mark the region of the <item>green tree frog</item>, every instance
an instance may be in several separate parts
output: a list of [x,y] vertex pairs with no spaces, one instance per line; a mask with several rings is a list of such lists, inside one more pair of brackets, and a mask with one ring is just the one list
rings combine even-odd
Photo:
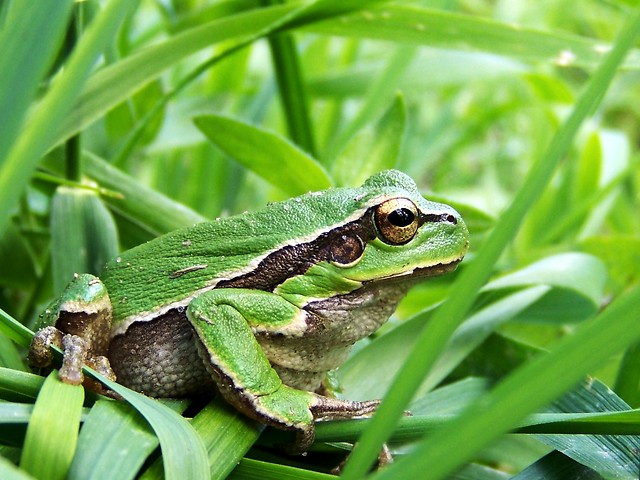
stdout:
[[88,274],[77,275],[61,296],[46,309],[31,347],[30,362],[39,367],[51,364],[50,344],[57,344],[65,351],[60,377],[68,383],[83,383],[81,367],[84,363],[133,390],[155,397],[182,397],[219,392],[233,407],[261,423],[297,432],[297,451],[304,452],[313,441],[316,420],[353,418],[372,414],[379,401],[349,401],[330,396],[324,383],[327,372],[343,364],[354,342],[371,334],[387,320],[410,287],[425,278],[449,272],[461,261],[468,247],[468,231],[460,215],[451,207],[425,200],[410,177],[393,169],[373,175],[360,188],[335,188],[268,205],[262,210],[179,229],[125,252],[106,265],[100,279]]

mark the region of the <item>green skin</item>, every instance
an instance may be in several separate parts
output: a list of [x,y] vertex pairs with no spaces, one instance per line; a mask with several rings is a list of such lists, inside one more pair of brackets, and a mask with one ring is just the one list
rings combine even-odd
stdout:
[[378,401],[355,402],[326,396],[325,374],[343,363],[354,342],[369,335],[387,320],[409,288],[421,279],[451,271],[466,253],[468,232],[460,216],[451,207],[424,200],[412,179],[393,169],[370,177],[360,188],[331,189],[268,205],[262,210],[178,230],[130,250],[107,264],[100,279],[89,275],[79,275],[41,317],[41,326],[32,345],[30,360],[36,367],[50,364],[49,344],[61,344],[66,352],[60,378],[70,383],[82,383],[81,364],[85,363],[130,388],[154,397],[183,397],[218,392],[237,409],[261,423],[298,432],[296,452],[305,451],[313,440],[314,420],[352,418],[372,414]]

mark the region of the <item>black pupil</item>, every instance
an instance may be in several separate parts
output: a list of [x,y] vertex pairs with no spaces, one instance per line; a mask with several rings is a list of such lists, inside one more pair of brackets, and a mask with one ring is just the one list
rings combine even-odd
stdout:
[[415,219],[414,213],[410,210],[406,208],[400,208],[393,211],[388,215],[388,219],[390,223],[396,226],[401,227],[405,227],[413,223]]

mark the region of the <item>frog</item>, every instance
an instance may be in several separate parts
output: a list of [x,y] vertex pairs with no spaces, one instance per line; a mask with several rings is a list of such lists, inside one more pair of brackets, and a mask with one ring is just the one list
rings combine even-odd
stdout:
[[354,343],[372,334],[388,320],[410,288],[425,279],[453,271],[468,250],[468,230],[460,214],[450,206],[425,199],[410,176],[394,169],[373,174],[359,187],[332,188],[269,204],[261,209],[176,230],[125,251],[106,264],[100,276],[77,274],[66,289],[42,314],[29,353],[30,364],[42,369],[52,364],[51,344],[65,351],[58,375],[63,382],[100,388],[81,372],[85,364],[110,379],[150,397],[171,398],[220,395],[239,412],[265,425],[295,432],[296,439],[289,453],[305,453],[314,441],[315,422],[372,416],[380,401],[339,399],[329,386],[326,375],[344,364]]

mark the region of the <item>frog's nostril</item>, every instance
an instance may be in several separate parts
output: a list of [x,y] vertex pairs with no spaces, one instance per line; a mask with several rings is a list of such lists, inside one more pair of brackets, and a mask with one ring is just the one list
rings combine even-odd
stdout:
[[421,219],[423,223],[429,222],[434,223],[446,222],[455,225],[457,224],[457,219],[454,214],[446,213],[440,214],[429,214],[421,215]]
[[457,220],[455,216],[451,214],[443,214],[442,217],[442,221],[445,221],[455,225],[457,224]]

